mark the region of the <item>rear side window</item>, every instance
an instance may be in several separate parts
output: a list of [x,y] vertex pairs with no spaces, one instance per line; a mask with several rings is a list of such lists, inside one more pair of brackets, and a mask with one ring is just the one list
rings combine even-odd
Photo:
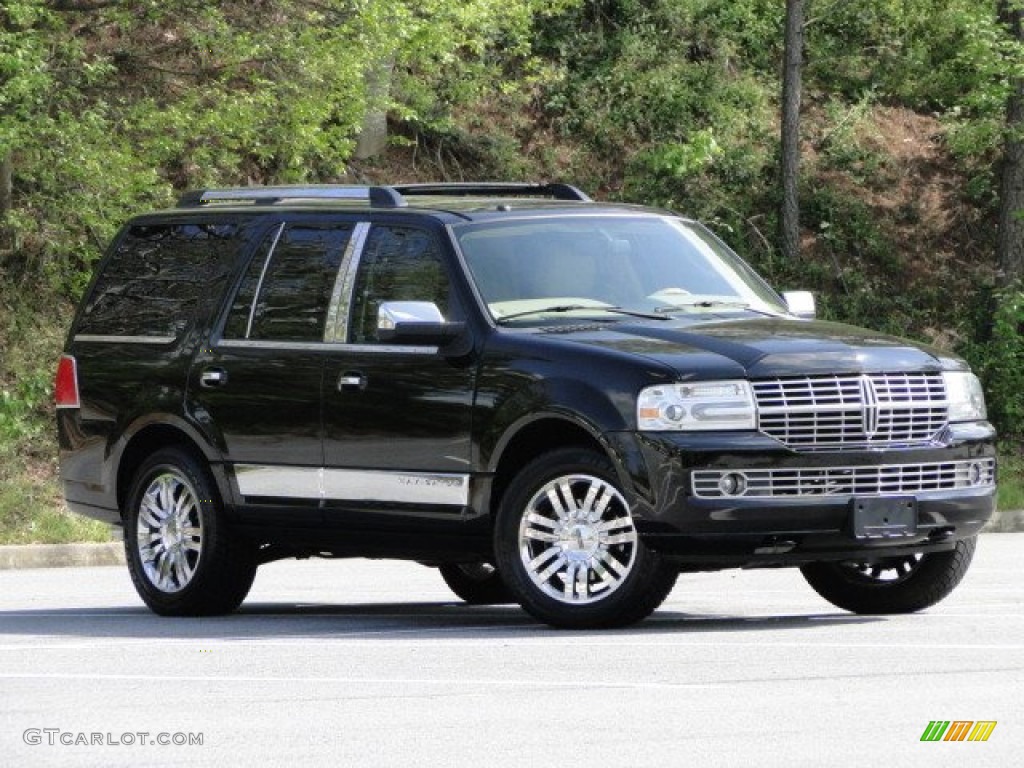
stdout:
[[159,340],[177,338],[193,319],[200,304],[208,299],[227,279],[233,257],[241,244],[237,225],[219,223],[193,224],[161,224],[132,226],[106,263],[84,308],[77,333],[91,335],[148,338]]
[[323,340],[327,310],[335,278],[341,259],[354,227],[350,223],[323,225],[292,223],[276,227],[267,235],[250,264],[229,312],[223,336],[230,339],[307,342]]

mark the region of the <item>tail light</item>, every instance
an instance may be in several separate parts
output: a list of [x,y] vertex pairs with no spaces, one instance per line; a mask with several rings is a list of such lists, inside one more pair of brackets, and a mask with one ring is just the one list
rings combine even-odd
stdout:
[[62,355],[59,361],[55,377],[54,390],[55,403],[57,408],[80,408],[80,403],[77,376],[77,368],[75,358],[68,355]]

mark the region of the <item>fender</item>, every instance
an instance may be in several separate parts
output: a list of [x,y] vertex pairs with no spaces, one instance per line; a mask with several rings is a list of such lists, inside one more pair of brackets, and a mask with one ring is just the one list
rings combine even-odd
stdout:
[[629,428],[622,413],[609,396],[608,392],[576,379],[561,377],[550,379],[539,379],[531,381],[504,399],[490,413],[479,408],[477,414],[484,423],[480,431],[480,466],[487,472],[494,472],[508,444],[529,424],[545,419],[559,419],[573,424],[586,432],[596,441],[606,446],[605,433]]
[[103,483],[116,503],[119,475],[133,441],[147,430],[156,427],[166,427],[181,433],[186,440],[199,451],[210,468],[222,497],[227,503],[232,503],[234,495],[227,480],[223,462],[223,455],[212,446],[201,431],[187,420],[176,414],[164,412],[156,412],[144,415],[132,421],[115,442],[108,448],[108,457],[104,464]]

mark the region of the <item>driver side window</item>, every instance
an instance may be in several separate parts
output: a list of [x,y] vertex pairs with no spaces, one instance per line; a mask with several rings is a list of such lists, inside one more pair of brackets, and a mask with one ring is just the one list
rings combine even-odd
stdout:
[[348,342],[358,344],[379,343],[377,332],[378,310],[384,301],[426,301],[435,303],[444,317],[451,320],[451,285],[440,251],[434,238],[429,232],[412,228],[373,225],[367,239],[356,275]]

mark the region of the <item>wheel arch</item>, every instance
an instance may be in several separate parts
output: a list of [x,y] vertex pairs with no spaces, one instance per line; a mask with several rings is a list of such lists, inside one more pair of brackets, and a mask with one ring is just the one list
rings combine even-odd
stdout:
[[631,369],[622,371],[615,367],[603,372],[603,386],[597,386],[594,380],[568,370],[562,361],[550,372],[539,365],[528,380],[505,382],[512,385],[490,393],[498,396],[498,404],[482,420],[480,449],[485,470],[492,477],[485,510],[494,515],[512,477],[536,456],[559,448],[576,446],[594,451],[610,460],[622,488],[630,496],[633,488],[631,477],[610,436],[631,428],[629,413],[624,410],[623,403],[633,400],[633,392],[640,386]]
[[629,476],[623,471],[608,442],[590,424],[559,414],[543,413],[524,418],[510,429],[496,447],[491,467],[492,477],[489,508],[493,517],[513,477],[527,464],[538,456],[560,448],[577,447],[594,451],[609,459],[622,483],[629,487]]
[[[147,458],[160,449],[175,447],[182,449],[202,461],[209,467],[216,458],[204,450],[198,436],[185,422],[174,421],[151,421],[141,425],[131,432],[117,452],[115,488],[117,508],[123,511],[134,478],[139,468]],[[222,498],[226,498],[223,478],[210,469]]]

